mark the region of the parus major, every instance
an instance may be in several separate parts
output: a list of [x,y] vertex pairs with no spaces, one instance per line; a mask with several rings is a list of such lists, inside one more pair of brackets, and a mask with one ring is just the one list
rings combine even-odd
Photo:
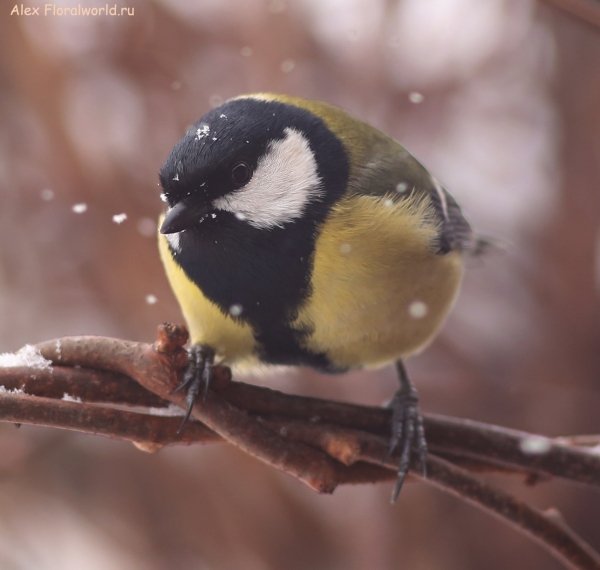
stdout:
[[422,350],[437,334],[458,293],[463,271],[463,253],[473,245],[472,231],[455,200],[404,147],[375,128],[328,104],[287,96],[262,93],[237,97],[211,110],[195,123],[175,146],[159,174],[167,209],[159,233],[160,252],[169,280],[187,322],[196,351],[187,378],[190,412],[203,376],[206,383],[214,354],[238,369],[266,365],[308,366],[323,372],[337,373],[364,367],[378,367],[396,360],[401,386],[393,401],[393,431],[390,452],[400,444],[401,458],[395,499],[406,473],[413,443],[424,466],[426,447],[416,391],[407,376],[401,359]]

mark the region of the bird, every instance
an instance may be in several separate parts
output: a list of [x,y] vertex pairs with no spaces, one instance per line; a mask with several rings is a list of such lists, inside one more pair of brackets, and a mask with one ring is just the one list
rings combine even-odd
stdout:
[[309,367],[332,375],[355,369],[373,369],[395,362],[400,386],[392,400],[392,431],[388,456],[398,448],[400,453],[398,477],[392,500],[398,496],[415,448],[425,472],[427,448],[417,393],[402,360],[423,350],[434,339],[456,299],[463,276],[466,254],[476,248],[473,232],[455,199],[405,147],[379,130],[331,104],[282,94],[260,93],[235,97],[210,110],[189,128],[170,153],[158,175],[166,210],[159,221],[159,252],[191,336],[190,362],[181,387],[187,389],[187,420],[203,384],[206,392],[215,358],[241,372],[280,365]]

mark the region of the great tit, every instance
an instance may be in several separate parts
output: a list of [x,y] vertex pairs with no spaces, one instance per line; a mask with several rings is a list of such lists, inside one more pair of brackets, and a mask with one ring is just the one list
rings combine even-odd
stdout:
[[463,274],[463,253],[473,246],[472,231],[455,200],[402,145],[375,128],[326,103],[282,95],[260,93],[233,98],[203,115],[175,146],[159,174],[167,210],[160,227],[159,246],[166,273],[183,312],[196,351],[187,376],[189,413],[198,393],[201,377],[207,383],[214,354],[236,370],[266,365],[308,366],[329,373],[381,366],[396,360],[401,386],[393,401],[393,431],[390,452],[400,444],[401,456],[396,496],[407,471],[413,443],[424,466],[426,446],[416,392],[400,360],[425,348],[439,330],[456,297]]

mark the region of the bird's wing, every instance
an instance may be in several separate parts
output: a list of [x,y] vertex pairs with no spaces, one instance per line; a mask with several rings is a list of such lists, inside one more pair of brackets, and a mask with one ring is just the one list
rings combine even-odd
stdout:
[[468,250],[474,248],[474,239],[471,227],[453,196],[441,186],[423,165],[395,140],[391,146],[388,139],[386,144],[374,145],[372,156],[350,181],[349,188],[351,192],[389,197],[394,200],[413,199],[417,196],[426,195],[435,211],[440,226],[437,253],[444,254],[454,250]]

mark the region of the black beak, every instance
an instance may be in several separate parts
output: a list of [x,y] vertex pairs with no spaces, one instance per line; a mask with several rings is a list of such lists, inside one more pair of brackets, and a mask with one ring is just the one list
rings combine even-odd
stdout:
[[182,200],[169,209],[159,231],[163,234],[177,233],[194,226],[203,218],[210,209],[210,205],[189,205],[186,201]]

